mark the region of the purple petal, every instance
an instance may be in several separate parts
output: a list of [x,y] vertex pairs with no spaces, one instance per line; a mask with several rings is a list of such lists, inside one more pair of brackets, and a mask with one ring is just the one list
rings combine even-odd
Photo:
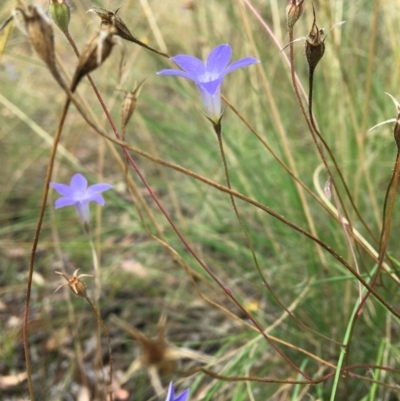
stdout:
[[76,203],[76,201],[74,199],[65,197],[66,198],[60,198],[55,201],[55,209],[57,209],[68,206],[75,205]]
[[174,399],[174,387],[172,382],[170,382],[168,390],[168,392],[167,396],[166,401],[173,401]]
[[90,219],[89,204],[89,202],[77,202],[75,205],[75,207],[78,213],[80,220],[84,223],[88,223]]
[[113,187],[112,185],[103,183],[98,183],[100,184],[96,184],[89,186],[89,187],[86,191],[86,196],[91,197],[92,195],[100,193],[110,189]]
[[156,73],[159,75],[165,75],[176,76],[180,76],[193,80],[194,78],[192,75],[186,72],[180,70],[168,69],[164,69]]
[[221,98],[220,91],[218,88],[214,95],[210,95],[210,94],[202,85],[198,84],[198,87],[202,97],[203,103],[206,109],[206,114],[214,123],[218,122],[221,116]]
[[219,77],[223,72],[231,59],[232,53],[231,47],[227,44],[222,44],[213,49],[209,55],[207,59],[206,66],[207,73],[214,79]]
[[221,76],[221,78],[208,82],[196,82],[196,83],[207,91],[210,95],[214,95],[223,82],[223,78]]
[[256,59],[251,57],[247,57],[242,59],[241,59],[232,63],[223,73],[222,75],[224,76],[229,73],[237,69],[251,65],[259,62],[260,61]]
[[193,76],[195,78],[201,75],[205,74],[206,70],[205,66],[203,62],[197,58],[189,55],[177,55],[179,56],[172,57],[171,60],[173,61],[180,67],[189,74]]
[[81,194],[85,193],[87,186],[87,180],[83,175],[78,173],[79,174],[75,174],[71,179],[70,186],[72,190],[73,190],[75,194]]
[[189,395],[189,389],[186,390],[176,398],[175,397],[174,401],[186,401]]
[[73,196],[73,192],[69,186],[64,184],[52,182],[51,181],[50,186],[53,188],[61,195],[65,196],[66,197],[71,197]]
[[88,197],[84,200],[87,202],[93,201],[101,205],[102,206],[104,206],[105,201],[102,195],[96,194],[94,194],[89,197]]

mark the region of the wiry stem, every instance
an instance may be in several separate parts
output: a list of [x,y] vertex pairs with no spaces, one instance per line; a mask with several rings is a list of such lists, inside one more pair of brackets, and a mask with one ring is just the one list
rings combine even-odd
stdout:
[[[122,146],[123,151],[130,164],[133,168],[146,188],[159,209],[166,219],[187,250],[199,264],[209,275],[213,280],[254,325],[260,333],[266,340],[279,354],[283,356],[279,349],[269,338],[265,333],[262,327],[236,298],[228,287],[224,285],[221,281],[212,271],[200,258],[189,244],[171,218],[155,194],[136,163],[128,151],[126,146]],[[98,99],[114,133],[118,141],[121,141],[121,137],[107,108],[98,90],[90,76],[88,74],[88,78]],[[291,363],[294,368],[307,379],[310,377],[301,371]],[[71,36],[67,37],[68,41],[73,41]],[[102,134],[96,127],[92,127],[98,132]]]
[[92,302],[89,297],[85,296],[86,301],[87,301],[95,314],[98,322],[99,322],[105,335],[107,339],[108,344],[109,362],[110,366],[109,375],[109,379],[110,387],[109,391],[110,401],[113,401],[113,391],[112,387],[113,371],[113,367],[112,350],[110,336],[107,328],[102,319],[97,309]]
[[[268,288],[269,286],[263,274],[258,262],[255,252],[253,244],[242,219],[240,215],[236,204],[235,199],[231,193],[229,195],[234,212],[244,234],[249,247],[252,254],[253,260],[257,270],[263,282]],[[218,139],[219,148],[224,167],[225,179],[226,179],[227,187],[232,190],[231,185],[228,167],[225,154],[222,138],[221,125],[221,120],[218,124],[214,124],[214,129]],[[301,369],[296,366],[284,353],[274,346],[274,347],[284,360],[290,364],[294,369],[304,377],[309,377],[303,373]],[[271,341],[268,336],[268,341],[272,342]]]
[[26,366],[27,370],[28,389],[31,401],[35,401],[31,372],[31,367],[29,351],[28,332],[28,326],[29,310],[33,272],[36,252],[44,216],[49,189],[49,185],[52,174],[57,148],[61,135],[63,126],[66,118],[70,103],[70,99],[68,98],[65,103],[55,135],[46,173],[45,181],[39,215],[35,231],[30,257],[29,266],[27,288],[23,321],[23,340]]

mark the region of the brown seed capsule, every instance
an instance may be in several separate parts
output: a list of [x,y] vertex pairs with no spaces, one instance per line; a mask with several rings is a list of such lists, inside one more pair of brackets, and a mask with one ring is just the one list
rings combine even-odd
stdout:
[[291,0],[286,9],[286,12],[287,26],[289,30],[293,28],[295,24],[302,14],[303,12],[303,4],[305,0],[302,0],[297,3],[297,0]]
[[394,128],[394,137],[397,147],[399,154],[400,152],[400,105],[398,104],[397,103],[397,108],[398,114],[396,120],[396,122]]
[[131,92],[126,92],[124,100],[122,104],[121,115],[121,124],[124,132],[127,125],[135,110],[137,101],[137,96],[144,82],[144,80]]
[[58,287],[55,291],[64,286],[68,285],[73,293],[81,297],[87,298],[86,297],[86,287],[84,283],[79,279],[82,277],[93,277],[90,275],[86,274],[82,274],[78,276],[77,277],[77,273],[80,269],[76,269],[74,272],[72,277],[70,278],[63,273],[61,272],[57,272],[55,273],[61,275],[67,280],[67,284],[64,284]]
[[168,55],[153,48],[147,45],[133,36],[121,17],[120,18],[117,14],[121,7],[118,7],[114,12],[101,8],[96,7],[88,10],[88,12],[92,12],[99,16],[101,20],[101,27],[108,27],[113,26],[116,31],[116,35],[120,36],[123,39],[130,41],[139,45],[158,54],[168,58],[170,57]]
[[311,30],[306,38],[305,52],[306,56],[309,66],[311,73],[315,69],[318,63],[324,54],[325,48],[324,40],[326,36],[323,29],[319,29],[316,24],[316,19],[314,5],[313,8],[313,13],[314,17],[313,24]]
[[45,12],[38,6],[28,6],[27,8],[21,4],[13,11],[14,19],[16,20],[18,26],[18,17],[22,15],[23,23],[22,30],[26,33],[29,38],[32,45],[39,56],[46,64],[50,71],[61,86],[65,87],[64,81],[56,68],[53,30],[51,20]]
[[100,66],[109,56],[113,47],[116,43],[115,36],[115,28],[111,26],[103,29],[92,38],[87,44],[80,56],[78,63],[71,85],[71,91],[74,92],[78,84],[83,77]]

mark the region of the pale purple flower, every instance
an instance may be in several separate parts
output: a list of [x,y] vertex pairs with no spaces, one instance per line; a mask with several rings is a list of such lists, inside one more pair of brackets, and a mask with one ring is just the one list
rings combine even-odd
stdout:
[[172,382],[170,382],[167,396],[166,401],[187,401],[187,400],[189,396],[189,389],[186,390],[182,393],[179,396],[175,397],[175,392],[174,387]]
[[196,57],[185,55],[178,55],[170,59],[184,70],[165,69],[158,72],[161,75],[169,75],[185,77],[195,82],[200,91],[205,108],[209,119],[215,124],[219,122],[222,113],[221,108],[221,100],[220,89],[225,75],[237,69],[251,65],[260,62],[256,59],[249,56],[234,62],[228,66],[232,55],[232,50],[229,44],[222,44],[213,49],[209,55],[205,64]]
[[88,187],[88,183],[86,179],[83,175],[78,173],[72,177],[69,186],[64,184],[52,182],[50,184],[62,197],[55,201],[55,207],[56,209],[68,206],[74,206],[78,213],[80,219],[84,224],[88,223],[90,218],[89,209],[89,202],[93,201],[103,206],[105,202],[103,197],[99,194],[113,187],[112,185],[103,183],[92,185]]

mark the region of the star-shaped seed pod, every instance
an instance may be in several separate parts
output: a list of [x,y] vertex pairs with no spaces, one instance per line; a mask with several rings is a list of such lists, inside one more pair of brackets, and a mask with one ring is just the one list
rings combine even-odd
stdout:
[[309,33],[306,38],[305,53],[309,67],[310,71],[314,71],[318,63],[324,55],[325,50],[325,46],[324,41],[326,37],[323,29],[319,29],[316,23],[316,18],[314,6],[313,7],[313,24],[311,29]]
[[114,27],[117,35],[126,40],[137,44],[149,50],[165,57],[169,59],[168,55],[149,46],[144,43],[133,36],[127,26],[119,15],[117,14],[121,6],[114,11],[110,11],[100,7],[96,7],[92,8],[87,11],[95,14],[100,17],[101,21],[101,27]]
[[110,320],[116,325],[128,333],[133,339],[137,340],[141,348],[141,356],[135,359],[119,381],[120,385],[126,383],[136,371],[143,369],[147,370],[150,381],[156,393],[160,396],[164,392],[160,377],[168,376],[178,371],[178,361],[183,358],[187,358],[195,360],[199,362],[208,363],[213,359],[209,356],[200,352],[186,348],[180,347],[176,347],[169,343],[166,338],[166,328],[167,320],[165,315],[161,315],[158,325],[158,334],[156,338],[149,338],[140,331],[115,315],[111,315]]
[[55,273],[60,275],[64,277],[67,282],[66,284],[63,284],[58,287],[54,292],[58,291],[61,288],[68,285],[73,293],[80,297],[87,298],[86,287],[84,283],[80,280],[83,277],[94,277],[91,275],[85,274],[77,275],[79,269],[76,269],[74,272],[72,277],[70,278],[65,274],[61,272],[57,272],[57,270]]

